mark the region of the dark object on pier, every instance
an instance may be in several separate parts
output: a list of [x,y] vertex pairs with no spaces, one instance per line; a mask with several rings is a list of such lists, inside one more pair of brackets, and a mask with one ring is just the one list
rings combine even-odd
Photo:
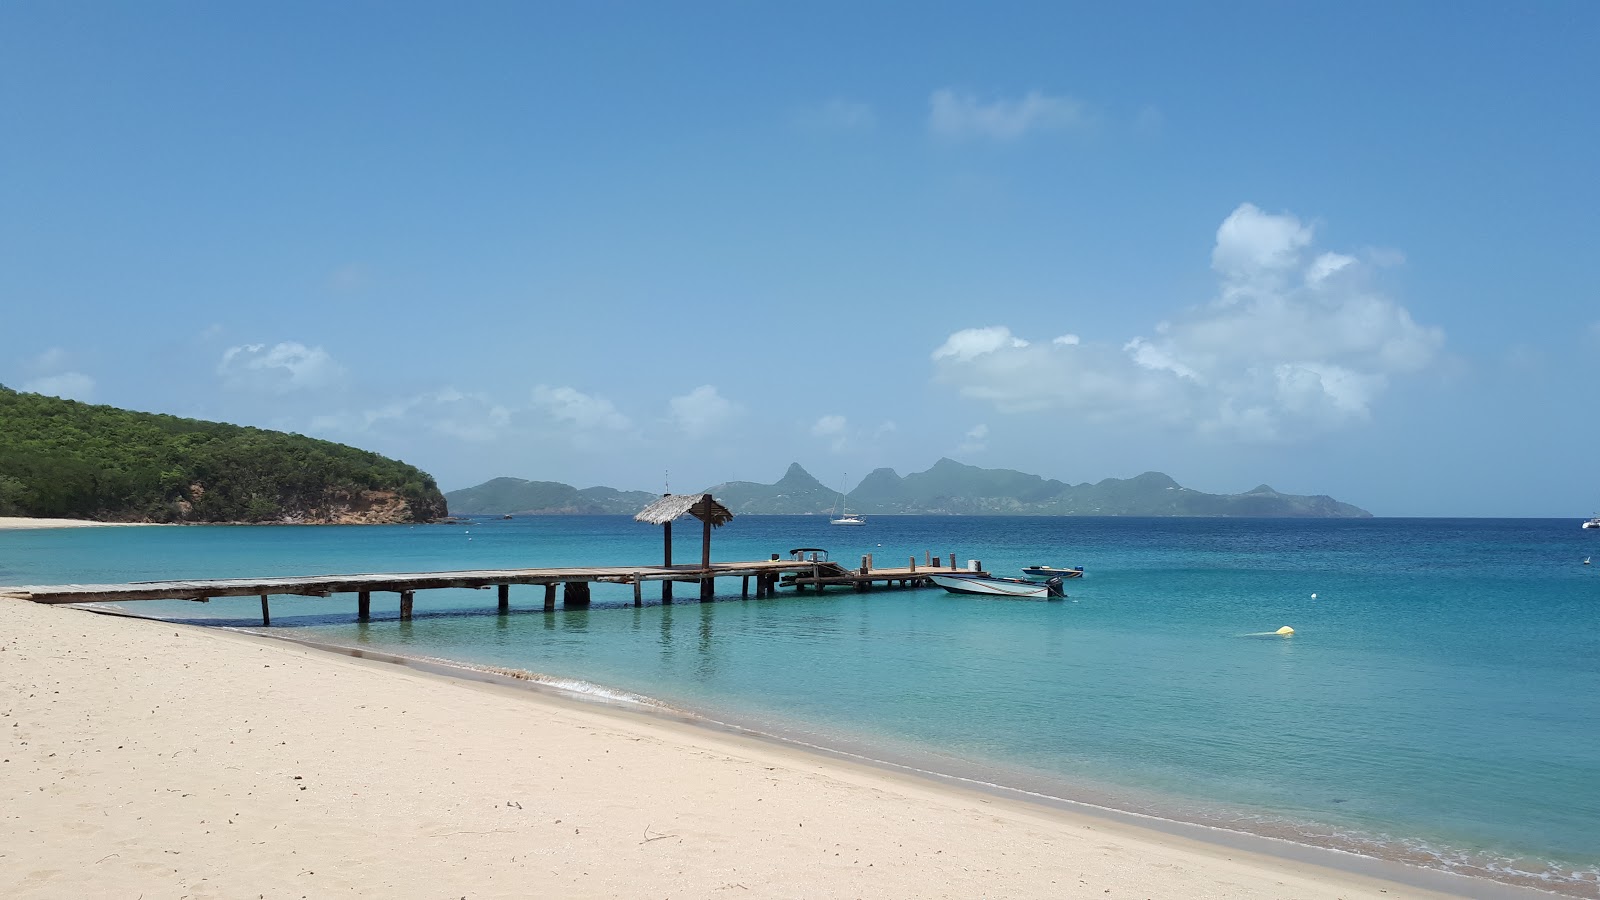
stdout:
[[[664,530],[664,566],[672,567],[672,521],[690,514],[703,523],[703,535],[701,569],[709,570],[711,566],[710,551],[712,529],[728,523],[734,517],[730,510],[714,499],[711,494],[687,495],[664,494],[662,498],[652,503],[633,517],[636,521],[662,525]],[[714,578],[707,577],[700,580],[700,600],[710,600],[714,594]],[[663,581],[662,601],[670,604],[672,597],[671,581]]]

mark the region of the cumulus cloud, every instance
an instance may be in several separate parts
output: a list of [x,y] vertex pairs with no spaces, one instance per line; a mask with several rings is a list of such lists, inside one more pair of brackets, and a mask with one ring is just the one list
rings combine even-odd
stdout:
[[33,393],[83,401],[90,399],[95,385],[94,378],[76,371],[38,377],[23,383],[20,388],[21,392]]
[[532,399],[535,407],[557,421],[581,431],[622,431],[630,427],[630,420],[624,415],[606,398],[584,393],[568,386],[552,387],[540,384],[532,389]]
[[669,402],[672,419],[681,431],[691,437],[703,437],[711,434],[738,412],[738,408],[731,402],[720,395],[713,385],[701,385],[685,395],[674,397]]
[[967,431],[964,436],[964,441],[957,449],[958,454],[969,454],[981,452],[987,448],[987,438],[989,434],[989,428],[987,424],[980,423]]
[[958,361],[967,361],[1005,347],[1026,348],[1029,342],[1015,336],[1004,325],[987,327],[963,329],[952,334],[932,355],[933,360],[952,359]]
[[1018,140],[1031,132],[1085,129],[1093,124],[1088,109],[1080,101],[1064,96],[1051,96],[1034,90],[1017,99],[997,99],[985,102],[972,93],[945,88],[934,91],[930,97],[928,125],[930,132],[942,138],[957,139],[974,138],[1007,141]]
[[1084,342],[1068,334],[1044,344],[1033,344],[1000,325],[958,331],[933,353],[937,379],[1004,412],[1065,409],[1097,423],[1127,419],[1184,428],[1226,439],[1279,440],[1365,420],[1392,378],[1423,370],[1438,358],[1445,338],[1440,329],[1415,323],[1409,311],[1370,287],[1370,265],[1349,254],[1313,252],[1314,228],[1290,214],[1269,214],[1243,203],[1219,227],[1211,262],[1219,280],[1217,299],[1156,325],[1151,333],[1119,342]]
[[333,413],[316,416],[311,420],[310,430],[319,433],[365,434],[382,431],[425,431],[470,442],[489,442],[501,437],[511,423],[511,410],[497,403],[485,394],[464,392],[449,387],[393,400],[363,411]]
[[23,370],[34,376],[20,385],[19,391],[82,401],[90,400],[96,381],[83,372],[69,370],[72,365],[72,356],[62,349],[54,346],[23,362]]
[[259,342],[229,347],[223,354],[216,371],[223,379],[224,386],[230,389],[282,394],[298,390],[325,388],[338,383],[343,377],[343,370],[323,348],[307,346],[297,342],[283,342],[269,347]]
[[846,430],[848,423],[846,417],[838,415],[823,415],[812,425],[811,432],[814,436],[825,437],[842,434]]

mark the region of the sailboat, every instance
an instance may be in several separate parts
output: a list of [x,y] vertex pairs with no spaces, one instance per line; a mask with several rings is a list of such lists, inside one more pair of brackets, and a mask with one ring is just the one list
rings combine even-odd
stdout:
[[863,526],[867,524],[863,516],[851,514],[845,504],[844,483],[842,481],[839,499],[836,503],[829,525],[842,526]]

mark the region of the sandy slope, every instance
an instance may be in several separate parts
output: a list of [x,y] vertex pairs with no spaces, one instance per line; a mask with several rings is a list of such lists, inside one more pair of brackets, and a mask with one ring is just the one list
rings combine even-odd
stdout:
[[476,684],[246,636],[0,600],[0,896],[11,897],[688,897],[893,897],[1388,898],[1426,894],[1393,884],[854,766],[744,737],[498,685]]

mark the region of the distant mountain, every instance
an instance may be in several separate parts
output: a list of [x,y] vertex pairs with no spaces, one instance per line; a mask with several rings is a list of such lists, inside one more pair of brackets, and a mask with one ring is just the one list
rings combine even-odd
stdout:
[[633,514],[660,497],[657,493],[638,491],[626,492],[607,487],[593,487],[580,490],[562,483],[503,477],[493,479],[478,486],[446,493],[445,498],[451,514],[459,515],[550,514]]
[[[1008,469],[985,469],[942,458],[927,471],[903,476],[886,467],[871,472],[847,497],[851,512],[881,514],[1305,517],[1334,518],[1371,517],[1367,511],[1324,495],[1308,496],[1281,494],[1265,484],[1243,494],[1209,494],[1185,488],[1163,473],[1149,472],[1130,479],[1112,479],[1076,485]],[[475,488],[445,494],[453,514],[499,514],[515,512],[636,512],[659,496],[648,492],[620,492],[605,488],[575,489],[563,484],[500,477]],[[835,508],[840,492],[823,484],[795,462],[774,485],[737,480],[706,489],[736,514],[826,514]]]

